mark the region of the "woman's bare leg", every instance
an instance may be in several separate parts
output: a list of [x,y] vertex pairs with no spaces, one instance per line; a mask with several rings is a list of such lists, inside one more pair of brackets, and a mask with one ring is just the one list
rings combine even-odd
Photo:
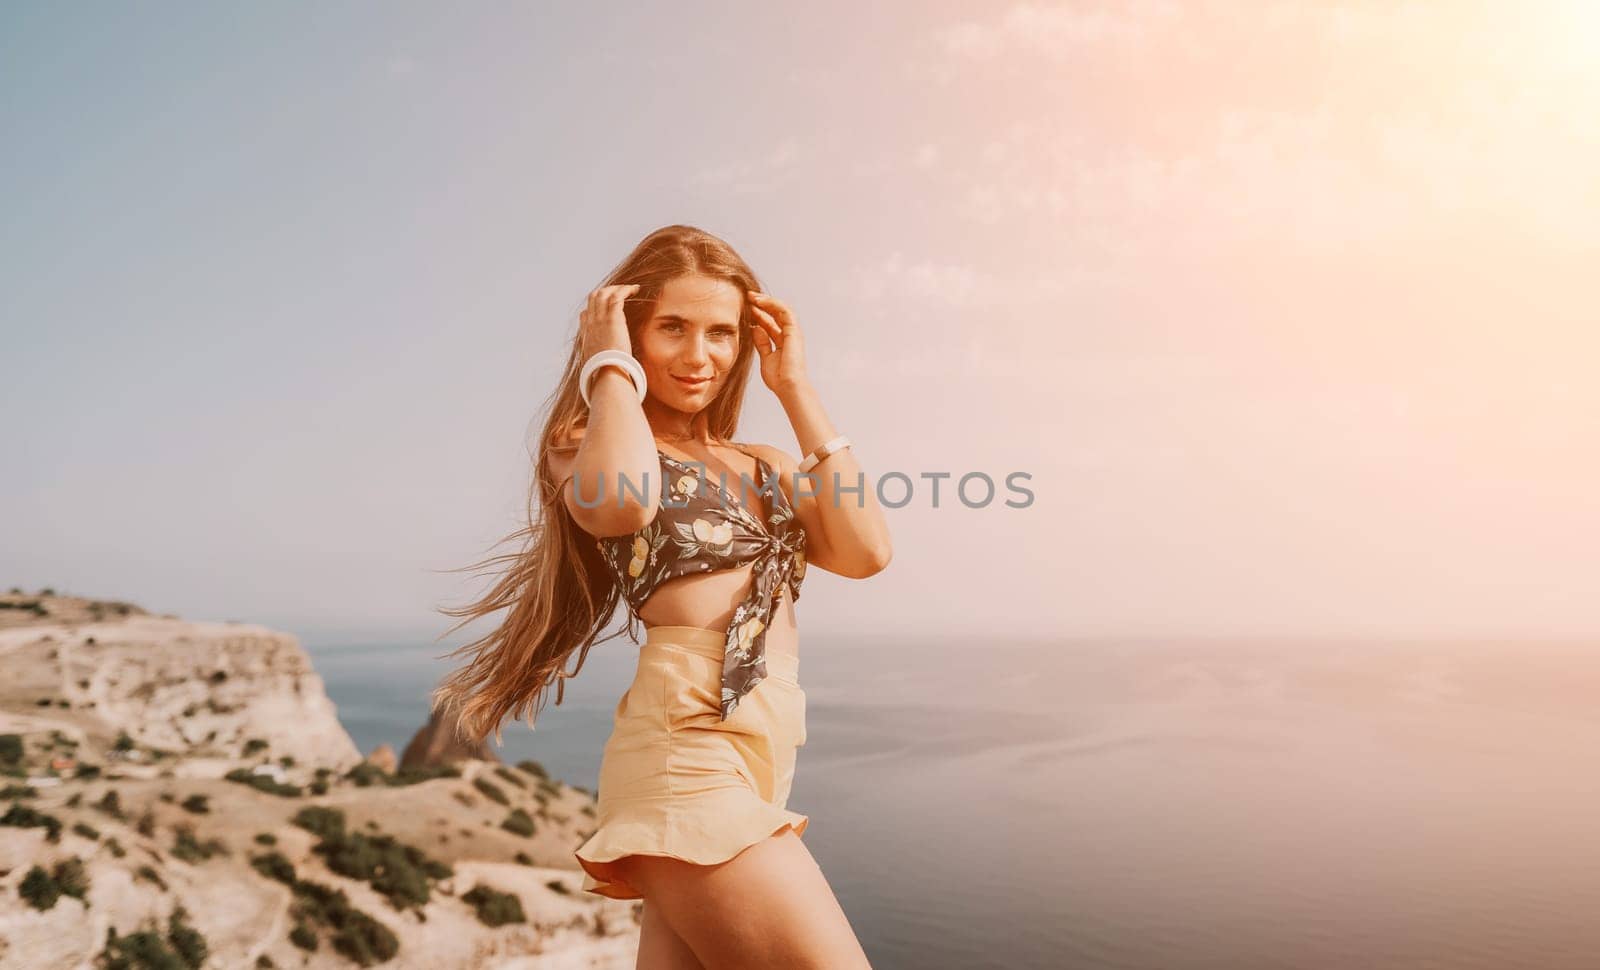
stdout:
[[644,904],[636,970],[705,970],[694,953],[661,916],[660,907],[646,900]]
[[791,970],[870,970],[870,965],[842,909],[809,850],[791,828],[787,827],[722,864],[702,866],[660,856],[640,855],[628,858],[627,877],[651,902],[659,917],[684,941],[706,970],[744,970],[752,967]]

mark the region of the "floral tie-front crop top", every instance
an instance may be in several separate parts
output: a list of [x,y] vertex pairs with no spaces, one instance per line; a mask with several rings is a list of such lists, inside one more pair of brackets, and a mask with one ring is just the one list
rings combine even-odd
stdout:
[[655,520],[634,534],[601,538],[596,543],[635,615],[658,586],[667,580],[687,574],[733,568],[753,562],[751,591],[732,613],[725,645],[720,706],[723,721],[732,715],[740,700],[766,677],[765,636],[785,583],[793,600],[798,599],[805,570],[805,534],[784,491],[769,465],[756,455],[755,492],[770,496],[764,521],[709,476],[705,463],[681,461],[657,450],[662,468],[661,503]]

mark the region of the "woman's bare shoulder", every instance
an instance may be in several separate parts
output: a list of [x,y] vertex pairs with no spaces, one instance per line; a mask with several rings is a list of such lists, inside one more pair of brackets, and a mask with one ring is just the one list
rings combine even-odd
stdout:
[[734,442],[735,446],[754,456],[760,457],[764,461],[775,471],[786,479],[797,470],[798,461],[783,450],[771,445],[743,442]]

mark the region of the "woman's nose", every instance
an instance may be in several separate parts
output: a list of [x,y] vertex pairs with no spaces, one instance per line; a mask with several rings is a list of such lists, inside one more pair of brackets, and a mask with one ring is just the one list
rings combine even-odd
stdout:
[[704,336],[696,333],[688,342],[685,354],[688,361],[697,364],[705,362],[709,357],[707,342]]

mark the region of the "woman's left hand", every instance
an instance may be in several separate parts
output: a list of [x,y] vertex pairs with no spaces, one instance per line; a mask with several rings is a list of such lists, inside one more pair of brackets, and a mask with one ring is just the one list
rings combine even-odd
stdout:
[[751,312],[755,319],[753,340],[760,359],[760,372],[765,384],[775,393],[803,383],[807,380],[804,360],[803,339],[791,309],[775,297],[755,291],[746,291]]

